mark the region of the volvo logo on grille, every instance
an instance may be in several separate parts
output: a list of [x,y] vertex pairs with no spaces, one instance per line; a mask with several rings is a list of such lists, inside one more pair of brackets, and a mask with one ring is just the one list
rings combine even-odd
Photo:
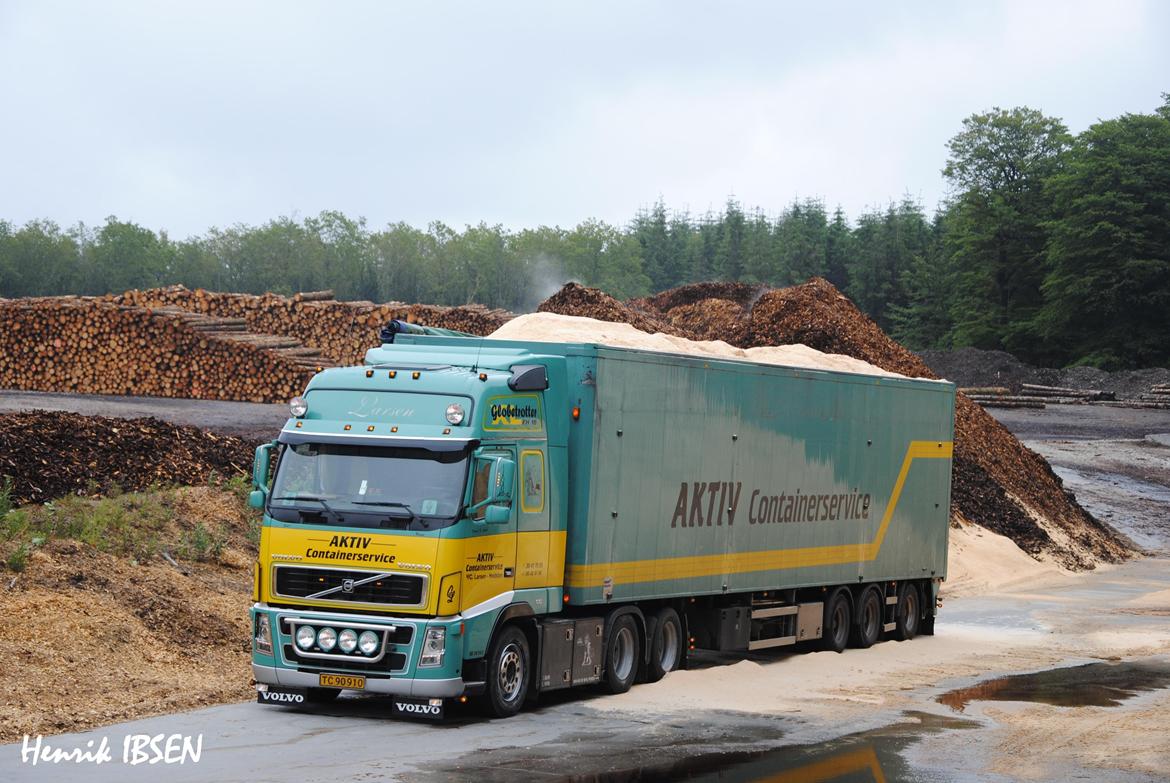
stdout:
[[349,594],[352,594],[354,591],[354,584],[355,580],[351,578],[348,578],[343,580],[341,587],[342,592]]

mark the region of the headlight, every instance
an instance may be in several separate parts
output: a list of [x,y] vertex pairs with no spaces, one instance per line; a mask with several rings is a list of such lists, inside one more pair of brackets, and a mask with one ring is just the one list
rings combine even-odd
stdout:
[[337,641],[337,633],[333,628],[323,627],[318,632],[316,637],[318,646],[323,650],[327,652],[333,648]]
[[352,629],[347,629],[342,630],[338,636],[337,644],[339,649],[345,653],[349,653],[353,652],[357,645],[358,641],[358,634]]
[[358,638],[358,647],[364,655],[370,656],[374,655],[378,648],[379,644],[379,637],[375,632],[368,630],[362,632]]
[[303,650],[310,650],[316,641],[316,631],[312,626],[305,625],[298,626],[295,637],[296,645]]
[[270,623],[268,615],[264,613],[260,613],[256,615],[256,624],[254,638],[253,640],[255,651],[271,655],[273,651],[271,633]]
[[453,425],[458,425],[463,422],[465,415],[464,407],[457,403],[452,403],[446,409],[445,416],[447,421]]
[[308,410],[308,402],[302,397],[298,396],[291,399],[289,403],[290,412],[293,417],[299,418],[305,416]]
[[445,651],[445,643],[446,627],[433,627],[426,630],[425,636],[419,663],[419,667],[432,667],[442,665]]

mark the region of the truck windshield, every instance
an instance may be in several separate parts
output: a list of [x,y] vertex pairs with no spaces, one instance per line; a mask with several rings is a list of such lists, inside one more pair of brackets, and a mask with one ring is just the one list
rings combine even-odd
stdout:
[[268,507],[269,515],[280,521],[365,527],[428,530],[450,525],[459,518],[467,472],[467,451],[433,452],[422,449],[321,444],[298,444],[284,447],[281,453]]

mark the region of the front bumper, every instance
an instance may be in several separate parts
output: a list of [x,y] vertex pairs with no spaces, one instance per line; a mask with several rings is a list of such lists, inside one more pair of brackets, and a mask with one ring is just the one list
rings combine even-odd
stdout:
[[[261,603],[252,606],[252,627],[255,635],[257,614],[268,615],[274,649],[269,653],[257,650],[254,641],[252,659],[254,678],[259,683],[290,688],[317,688],[321,673],[357,675],[365,677],[364,692],[422,698],[450,698],[464,694],[465,684],[461,676],[462,652],[461,624],[458,620],[411,617],[390,617],[382,615],[362,615],[340,612],[271,607]],[[294,621],[307,621],[315,625],[376,629],[388,626],[398,630],[389,632],[394,638],[384,645],[385,651],[367,662],[359,656],[344,659],[318,655],[308,658],[294,648],[291,632]],[[418,664],[426,628],[435,626],[447,627],[447,649],[442,665],[422,667]]]
[[[384,679],[373,679],[367,678],[364,692],[423,698],[447,698],[456,697],[464,693],[465,684],[461,677],[428,680],[400,677]],[[257,682],[266,684],[292,688],[319,688],[318,674],[274,666],[267,666],[253,663],[253,676]]]

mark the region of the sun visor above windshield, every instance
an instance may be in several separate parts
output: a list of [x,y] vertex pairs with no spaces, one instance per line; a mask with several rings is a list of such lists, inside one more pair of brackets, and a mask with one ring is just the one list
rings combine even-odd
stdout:
[[391,446],[399,448],[415,448],[435,452],[455,452],[473,449],[479,445],[479,440],[466,438],[428,438],[393,436],[349,435],[316,433],[308,431],[283,430],[277,441],[291,445],[297,445],[305,443],[314,443],[367,446]]

